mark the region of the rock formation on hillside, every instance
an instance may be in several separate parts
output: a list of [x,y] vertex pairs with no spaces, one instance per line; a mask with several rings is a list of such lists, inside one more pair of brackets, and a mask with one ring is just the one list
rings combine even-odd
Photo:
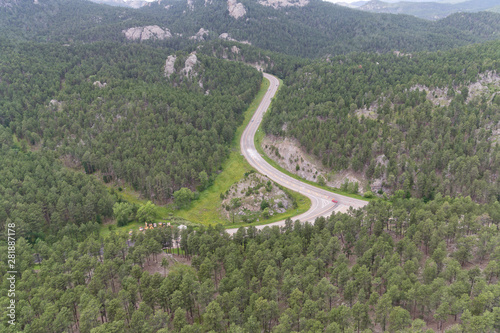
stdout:
[[246,14],[246,10],[243,4],[237,2],[237,0],[228,0],[227,3],[227,5],[230,16],[235,17],[233,18],[237,19],[244,16]]
[[[186,76],[190,75],[193,69],[193,68],[198,62],[197,58],[195,53],[191,53],[185,62],[185,66],[183,70],[182,71]],[[193,75],[196,75],[196,73],[193,73]]]
[[127,39],[132,40],[139,40],[141,41],[151,39],[159,39],[161,40],[173,37],[171,33],[168,28],[163,29],[155,24],[151,26],[137,27],[130,28],[122,31]]
[[200,28],[198,32],[193,36],[189,37],[189,39],[194,40],[201,41],[205,40],[205,36],[208,36],[209,31],[204,29],[205,28]]
[[174,73],[175,70],[174,65],[176,60],[176,56],[172,55],[171,55],[167,58],[164,72],[165,76],[170,77],[171,74]]
[[239,42],[239,43],[251,45],[252,44],[248,41],[239,41],[231,37],[230,36],[228,33],[223,33],[219,35],[219,39],[221,39],[229,41]]
[[[195,76],[199,73],[194,72],[193,69],[198,62],[198,60],[195,52],[192,52],[186,59],[184,64],[184,68],[180,70],[179,74],[187,77],[190,76]],[[170,55],[166,60],[164,71],[165,76],[169,77],[176,72],[175,65],[177,58],[175,55]]]
[[97,88],[102,88],[106,87],[107,83],[103,82],[105,83],[101,83],[100,81],[97,81],[93,82],[93,85],[99,87]]

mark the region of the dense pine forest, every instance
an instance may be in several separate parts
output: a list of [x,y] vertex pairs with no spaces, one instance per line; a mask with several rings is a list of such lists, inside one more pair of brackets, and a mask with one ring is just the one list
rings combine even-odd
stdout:
[[[47,55],[48,46],[24,44],[19,48],[7,49],[4,53],[2,84],[6,87],[2,115],[3,125],[10,127],[14,134],[35,146],[58,152],[68,166],[83,168],[88,175],[98,171],[105,181],[124,180],[146,196],[164,203],[174,192],[182,187],[193,187],[200,183],[199,174],[203,172],[210,176],[218,170],[227,153],[227,143],[232,140],[236,126],[242,121],[241,114],[258,90],[261,78],[256,70],[242,64],[201,57],[189,75],[175,73],[166,78],[162,69],[168,55],[165,51],[136,45],[124,46],[106,43],[99,43],[91,46],[70,47],[51,45]],[[180,54],[176,65],[183,67],[187,55]],[[39,53],[45,54],[46,58],[38,58]],[[57,63],[59,67],[54,68],[51,63]]]
[[[81,0],[0,0],[0,332],[164,333],[230,332],[234,333],[343,332],[464,332],[491,333],[500,331],[500,71],[499,13],[455,14],[434,23],[408,16],[360,12],[314,0],[303,6],[274,8],[252,0],[240,0],[246,14],[236,19],[229,14],[227,1],[156,1],[138,10],[104,6]],[[182,210],[189,210],[209,191],[222,201],[229,190],[213,184],[228,171],[246,177],[255,171],[225,170],[225,163],[240,152],[234,145],[249,117],[244,113],[266,89],[260,69],[280,77],[284,81],[260,129],[272,137],[293,139],[333,174],[348,171],[364,177],[371,200],[362,210],[349,209],[309,223],[287,219],[283,226],[259,229],[248,223],[232,235],[209,219],[202,225],[180,218]],[[168,29],[171,36],[164,39],[128,40],[123,30],[148,25]],[[10,275],[16,269],[16,325],[9,325]],[[236,190],[226,207],[233,219],[241,203]],[[167,222],[172,225],[139,230],[139,225]],[[377,194],[369,191],[374,182],[383,184]],[[249,195],[259,195],[248,190],[240,196],[259,202]],[[257,215],[264,219],[266,206],[261,204]],[[15,266],[8,266],[15,246]],[[270,195],[271,181],[261,188]],[[197,38],[200,27],[209,31]],[[16,242],[7,239],[14,229]]]
[[[500,328],[499,298],[500,256],[500,207],[496,204],[488,207],[476,204],[468,198],[438,197],[425,205],[421,200],[396,197],[392,202],[373,202],[365,209],[318,219],[314,225],[288,221],[283,228],[267,228],[260,232],[253,228],[241,229],[231,238],[219,227],[199,228],[195,231],[165,228],[132,235],[130,248],[127,236],[112,233],[105,239],[98,236],[96,224],[82,225],[79,230],[67,225],[51,242],[39,241],[33,246],[20,239],[16,249],[24,272],[18,283],[19,293],[18,323],[14,331],[37,332],[289,332],[426,332],[426,322],[431,331],[464,332],[497,332]],[[172,250],[179,232],[182,255],[173,257],[163,252],[162,247]],[[42,264],[36,270],[31,259],[33,250],[39,254]],[[142,269],[153,266],[160,269],[153,275]],[[0,258],[6,262],[6,251],[3,244]]]
[[36,1],[2,0],[0,7],[0,32],[12,39],[71,43],[76,42],[114,41],[127,42],[122,30],[134,27],[153,25],[168,29],[173,35],[160,43],[170,47],[181,48],[196,44],[189,37],[193,36],[202,28],[208,31],[203,40],[217,40],[221,34],[226,33],[232,38],[241,41],[247,41],[260,48],[295,56],[308,57],[320,57],[326,54],[338,55],[355,51],[368,52],[387,52],[395,49],[409,51],[442,50],[498,38],[500,31],[500,15],[492,12],[468,13],[455,14],[436,22],[432,22],[406,15],[376,14],[354,10],[318,0],[306,1],[307,6],[276,8],[265,6],[254,0],[244,0],[240,2],[245,9],[245,15],[236,19],[229,14],[227,1],[217,0],[210,1],[198,0],[183,1],[167,0],[152,3],[138,10],[100,5],[83,0],[40,0]]
[[[490,82],[488,88],[474,96],[468,86],[499,70],[500,43],[494,42],[479,46],[467,47],[443,53],[422,53],[407,55],[389,55],[356,54],[328,59],[304,67],[287,77],[284,87],[264,121],[264,128],[269,134],[296,137],[305,149],[319,158],[323,164],[335,171],[349,169],[362,173],[369,179],[384,179],[385,186],[392,191],[403,190],[406,194],[429,200],[437,194],[471,196],[475,201],[488,202],[500,199],[499,185],[500,157],[497,129],[499,120],[498,80]],[[441,105],[435,96],[438,90],[440,95],[445,91]],[[368,109],[374,112],[362,112]]]
[[0,162],[0,171],[2,175],[1,192],[2,204],[0,210],[0,229],[5,235],[8,223],[16,223],[18,234],[34,243],[38,237],[44,238],[45,233],[54,234],[62,228],[68,225],[80,226],[90,221],[101,221],[112,216],[112,208],[114,200],[101,184],[94,179],[83,174],[64,168],[51,152],[30,152],[25,141],[19,142],[14,142],[12,132],[0,126],[1,157]]

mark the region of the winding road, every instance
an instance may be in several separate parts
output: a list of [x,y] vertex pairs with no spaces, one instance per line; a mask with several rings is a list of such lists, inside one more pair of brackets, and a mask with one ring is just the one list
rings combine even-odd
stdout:
[[[321,216],[329,216],[335,211],[340,211],[345,212],[349,207],[358,208],[365,206],[368,203],[365,201],[336,194],[297,180],[279,171],[269,164],[257,151],[254,142],[254,137],[262,120],[263,115],[268,109],[278,89],[279,84],[279,80],[270,74],[264,73],[264,77],[270,81],[270,86],[258,107],[249,124],[244,131],[241,138],[240,145],[242,154],[247,160],[251,166],[277,183],[299,193],[308,197],[311,201],[311,207],[308,211],[293,218],[295,220],[314,222],[315,219]],[[272,226],[276,225],[281,226],[285,224],[284,220],[264,225],[256,226],[257,229],[262,229],[267,226]],[[225,229],[230,234],[236,233],[237,229]],[[331,202],[334,198],[338,203]]]

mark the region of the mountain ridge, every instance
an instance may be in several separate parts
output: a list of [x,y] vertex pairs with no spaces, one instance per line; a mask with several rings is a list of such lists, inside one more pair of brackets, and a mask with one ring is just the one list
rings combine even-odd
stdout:
[[[500,31],[500,15],[493,13],[464,14],[464,19],[450,19],[431,23],[411,16],[368,13],[317,0],[294,2],[289,1],[271,2],[242,0],[231,3],[241,9],[236,16],[228,1],[208,1],[202,0],[153,2],[139,9],[105,6],[82,0],[72,1],[71,5],[61,0],[38,0],[38,4],[3,0],[9,7],[0,7],[0,29],[5,35],[23,40],[52,41],[67,43],[76,42],[91,42],[99,40],[125,41],[124,30],[137,27],[158,26],[171,32],[174,37],[163,40],[164,45],[193,45],[200,40],[218,39],[222,34],[234,40],[247,41],[260,48],[290,55],[313,58],[331,54],[342,54],[356,51],[369,52],[388,52],[394,50],[416,51],[444,49],[498,38]],[[201,30],[208,32],[199,38],[195,36]],[[490,33],[484,35],[484,28]]]
[[435,2],[428,1],[422,2],[417,2],[403,1],[394,3],[377,0],[372,0],[367,3],[357,8],[369,12],[380,13],[401,14],[405,14],[429,20],[435,20],[444,18],[454,13],[463,12],[476,12],[488,10],[498,5],[498,2],[494,0],[471,0],[457,3]]

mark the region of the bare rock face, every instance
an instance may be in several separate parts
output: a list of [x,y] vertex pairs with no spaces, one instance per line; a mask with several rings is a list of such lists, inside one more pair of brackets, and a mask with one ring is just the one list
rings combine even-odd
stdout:
[[239,41],[235,39],[234,39],[227,33],[223,33],[219,35],[219,39],[221,39],[229,41],[239,42],[239,43],[251,45],[252,44],[248,41]]
[[227,3],[229,13],[233,18],[237,19],[244,16],[246,14],[246,10],[243,4],[237,2],[237,0],[228,0]]
[[107,83],[102,83],[99,81],[95,81],[93,84],[93,85],[99,87],[97,88],[102,88],[106,87]]
[[275,183],[266,176],[255,173],[253,173],[231,186],[222,202],[222,207],[226,209],[220,210],[226,219],[233,220],[251,221],[263,217],[261,207],[264,200],[268,203],[269,216],[279,213],[283,213],[288,209],[292,208],[293,204],[291,198]]
[[236,40],[230,37],[228,33],[223,33],[219,35],[219,39],[221,39],[231,41],[236,41]]
[[232,52],[236,54],[239,54],[240,50],[238,47],[234,46],[232,46],[231,49]]
[[[184,67],[180,72],[181,75],[188,76],[195,76],[198,74],[193,71],[193,69],[197,63],[198,65],[198,60],[196,55],[195,52],[194,52],[189,55],[185,61]],[[174,55],[170,55],[166,60],[164,71],[164,75],[168,77],[170,77],[175,71],[176,73],[175,66],[176,56]]]
[[171,55],[167,58],[164,71],[165,76],[170,77],[171,74],[174,73],[175,70],[174,65],[176,60],[176,56],[172,55]]
[[122,30],[122,33],[124,33],[126,38],[130,40],[139,40],[141,41],[151,39],[159,39],[161,40],[173,37],[168,28],[163,29],[156,25],[152,26],[136,27],[130,28],[126,30]]
[[192,40],[203,41],[205,38],[205,36],[208,36],[209,31],[204,29],[205,28],[200,28],[200,30],[193,36],[192,36],[188,38]]
[[62,109],[62,102],[58,101],[59,100],[52,99],[49,103],[49,105],[53,111],[61,111]]
[[197,58],[195,53],[191,53],[185,62],[185,66],[183,70],[183,73],[187,76],[191,73],[193,68],[198,62]]
[[187,4],[189,9],[192,10],[194,10],[194,0],[187,0]]
[[269,6],[275,8],[275,9],[285,7],[301,7],[306,6],[309,2],[309,0],[260,0],[259,3],[260,4],[264,6]]

